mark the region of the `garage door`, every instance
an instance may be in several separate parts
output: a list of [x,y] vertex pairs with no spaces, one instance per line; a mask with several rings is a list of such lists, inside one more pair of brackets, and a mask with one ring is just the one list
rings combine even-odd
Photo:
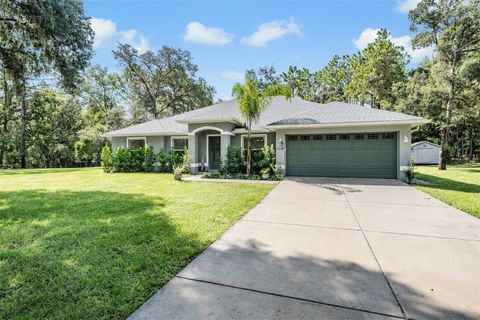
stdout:
[[397,144],[396,133],[391,132],[383,133],[330,134],[316,135],[287,135],[287,162],[287,175],[294,176],[354,177],[381,178],[396,178],[397,169]]

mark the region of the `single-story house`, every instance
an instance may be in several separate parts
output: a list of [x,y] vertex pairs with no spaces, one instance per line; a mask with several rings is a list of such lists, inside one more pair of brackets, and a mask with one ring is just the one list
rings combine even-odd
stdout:
[[[281,96],[272,98],[270,103],[256,122],[252,124],[252,149],[258,149],[272,143],[276,151],[277,163],[287,176],[363,177],[380,178],[402,178],[402,171],[408,169],[411,153],[411,128],[429,122],[429,120],[419,117],[340,102],[322,104],[306,101],[299,98],[287,99]],[[112,148],[151,145],[155,151],[163,150],[182,150],[187,146],[191,156],[191,172],[196,174],[203,165],[211,171],[218,169],[218,161],[226,158],[227,146],[237,146],[243,149],[246,145],[247,131],[235,99],[219,103],[173,116],[154,120],[106,133],[104,136],[111,138]]]
[[411,148],[412,152],[412,159],[415,164],[438,164],[439,160],[441,146],[427,141],[421,141],[412,144]]

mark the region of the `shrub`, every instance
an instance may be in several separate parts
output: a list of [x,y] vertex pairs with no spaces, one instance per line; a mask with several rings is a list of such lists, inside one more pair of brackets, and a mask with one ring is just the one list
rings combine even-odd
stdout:
[[102,148],[101,155],[101,166],[104,172],[109,173],[113,172],[114,168],[114,156],[109,146],[105,146]]
[[172,171],[171,170],[169,164],[169,159],[168,154],[165,153],[164,150],[160,150],[160,151],[157,156],[157,160],[159,165],[159,171],[163,173]]
[[114,157],[114,171],[117,172],[129,172],[131,167],[131,157],[130,152],[129,150],[122,147],[121,147],[117,149],[117,150]]
[[264,174],[270,174],[268,175],[273,176],[276,174],[277,170],[275,151],[273,146],[272,144],[266,146],[262,148],[262,158],[260,161],[261,173]]
[[191,159],[190,154],[187,148],[186,147],[182,154],[180,152],[179,162],[172,165],[173,170],[174,174],[178,174],[187,173],[190,166],[190,163]]
[[409,164],[409,168],[408,169],[403,171],[404,174],[407,179],[408,184],[411,184],[415,176],[415,169],[413,161],[412,160]]
[[177,166],[182,164],[184,151],[178,151],[171,149],[169,153],[169,163],[171,168],[173,168],[173,166]]
[[153,170],[153,165],[155,161],[155,156],[153,150],[154,149],[150,146],[146,146],[143,151],[144,155],[143,170],[145,172],[152,172]]
[[227,152],[225,162],[222,167],[223,171],[228,174],[241,173],[243,169],[243,165],[240,148],[232,146],[227,147]]
[[144,157],[144,148],[134,148],[128,150],[130,154],[130,161],[128,169],[127,167],[127,172],[139,172],[143,171]]

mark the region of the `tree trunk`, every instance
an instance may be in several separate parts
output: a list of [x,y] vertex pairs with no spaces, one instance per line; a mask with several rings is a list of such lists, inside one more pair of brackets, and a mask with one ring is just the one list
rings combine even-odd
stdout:
[[5,139],[7,134],[8,128],[9,113],[11,108],[12,98],[6,76],[6,73],[4,69],[3,72],[3,82],[4,106],[3,123],[2,123],[4,139],[2,139],[0,146],[0,167],[3,166],[4,162],[4,157],[6,149],[6,143]]
[[453,77],[455,73],[455,60],[449,64],[451,65],[449,70],[450,78],[448,80],[449,84],[448,89],[448,96],[446,102],[445,110],[446,114],[444,126],[441,131],[442,132],[441,137],[441,147],[439,159],[438,170],[446,170],[447,155],[449,142],[448,140],[449,132],[450,121],[455,88],[454,85],[454,81]]
[[26,121],[27,123],[26,114],[26,107],[27,109],[26,102],[26,85],[25,80],[22,80],[21,91],[21,95],[20,99],[21,105],[21,141],[20,145],[21,153],[21,169],[26,168]]
[[250,174],[251,168],[251,121],[248,121],[248,125],[247,140],[247,164],[246,173],[249,174]]

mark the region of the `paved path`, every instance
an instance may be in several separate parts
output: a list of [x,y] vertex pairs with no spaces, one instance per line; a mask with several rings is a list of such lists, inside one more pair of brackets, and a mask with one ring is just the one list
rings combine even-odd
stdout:
[[308,178],[291,178],[282,182],[258,205],[217,241],[198,257],[131,316],[131,319],[408,319],[480,319],[480,221],[398,181],[389,180]]

